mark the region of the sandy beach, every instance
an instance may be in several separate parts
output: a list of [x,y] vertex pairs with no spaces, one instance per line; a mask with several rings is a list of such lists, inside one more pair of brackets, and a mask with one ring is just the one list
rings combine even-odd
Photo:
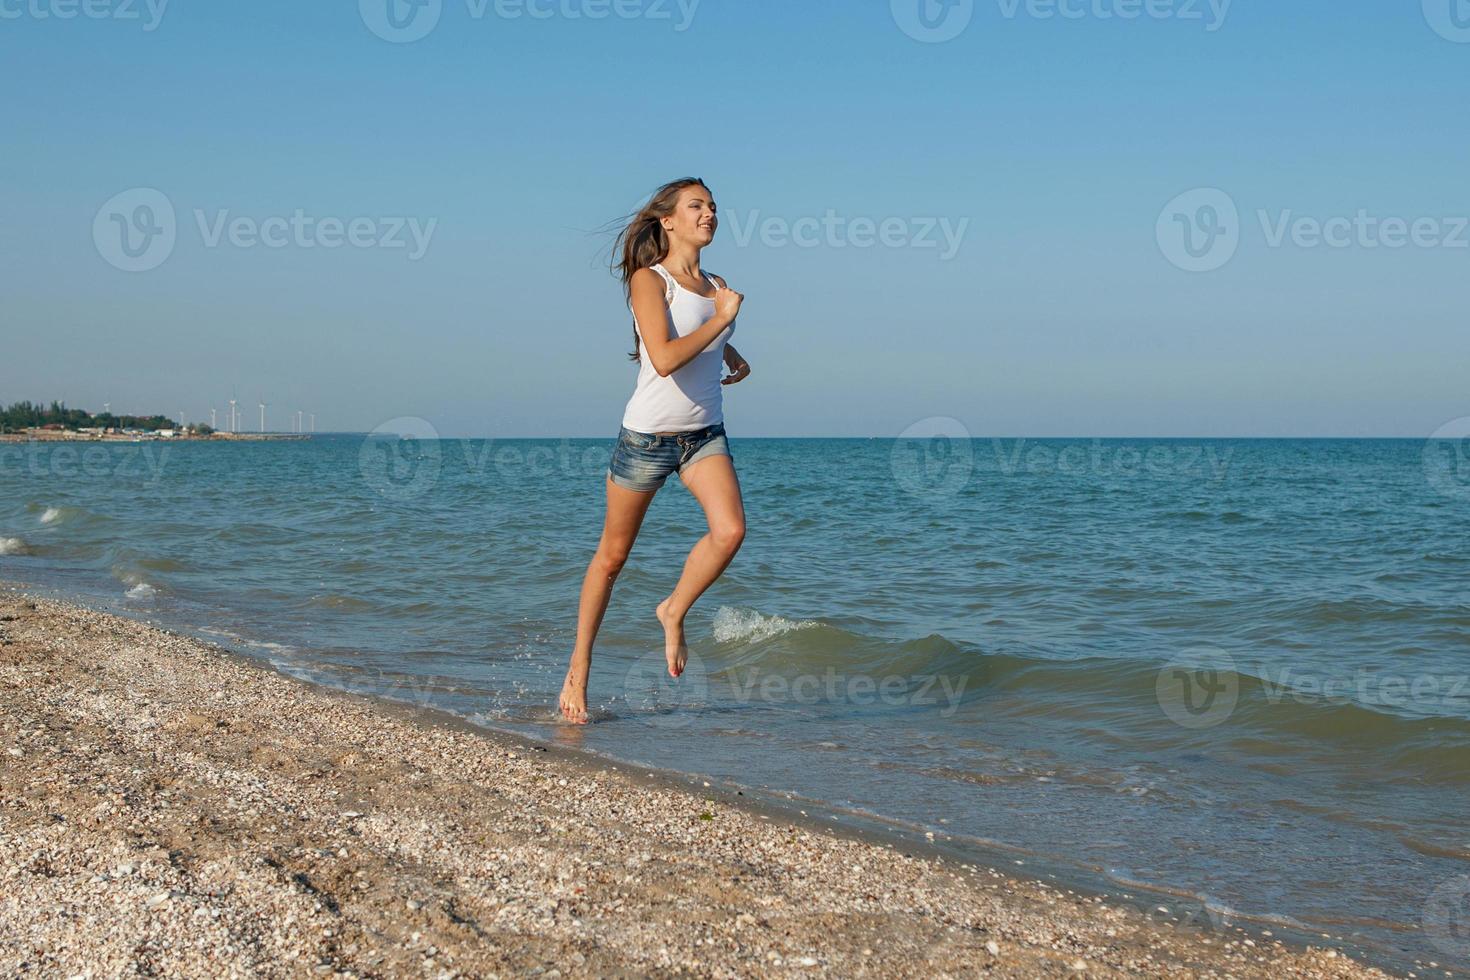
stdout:
[[1168,923],[1129,906],[851,833],[828,830],[717,791],[693,792],[669,778],[457,724],[445,716],[308,685],[225,651],[152,626],[0,588],[0,974],[8,976],[579,976],[828,974],[838,976],[1119,976],[1384,977],[1336,952]]

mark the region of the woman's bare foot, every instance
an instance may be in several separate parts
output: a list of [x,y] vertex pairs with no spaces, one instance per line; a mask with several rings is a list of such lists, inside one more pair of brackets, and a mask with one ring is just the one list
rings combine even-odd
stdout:
[[588,720],[586,697],[586,683],[587,669],[582,670],[580,679],[574,676],[577,672],[573,666],[568,672],[559,700],[560,711],[567,720],[579,724],[586,724]]
[[664,628],[666,645],[666,658],[670,676],[677,677],[683,673],[688,657],[688,649],[685,643],[682,617],[676,621],[666,610],[671,597],[662,601],[656,608],[656,615]]

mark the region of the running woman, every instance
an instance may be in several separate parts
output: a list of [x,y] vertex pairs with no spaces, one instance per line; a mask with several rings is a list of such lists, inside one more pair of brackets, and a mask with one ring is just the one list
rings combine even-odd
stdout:
[[[673,678],[682,675],[688,656],[683,623],[690,608],[728,566],[744,540],[746,526],[741,492],[723,426],[722,387],[748,378],[751,367],[729,343],[744,297],[701,267],[701,251],[712,242],[719,223],[713,195],[701,180],[690,177],[663,185],[620,232],[614,248],[614,269],[621,278],[634,320],[634,349],[629,356],[640,365],[635,391],[628,401],[606,477],[607,507],[601,539],[585,575],[580,598],[577,637],[558,706],[566,719],[577,724],[588,721],[587,690],[593,647],[617,577],[628,558],[649,505],[669,474],[676,472],[704,510],[709,531],[693,545],[674,591],[654,609],[664,634],[667,669]],[[722,364],[732,373],[722,377]]]

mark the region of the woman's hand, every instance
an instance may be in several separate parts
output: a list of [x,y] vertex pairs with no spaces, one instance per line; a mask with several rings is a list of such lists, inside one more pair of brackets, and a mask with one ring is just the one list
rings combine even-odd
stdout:
[[721,384],[734,384],[748,377],[751,372],[749,364],[738,353],[733,347],[727,344],[725,350],[724,359],[727,366],[733,373],[721,379]]
[[740,310],[744,298],[743,294],[737,292],[727,286],[722,286],[716,290],[715,302],[716,306],[716,314],[728,323],[735,320]]

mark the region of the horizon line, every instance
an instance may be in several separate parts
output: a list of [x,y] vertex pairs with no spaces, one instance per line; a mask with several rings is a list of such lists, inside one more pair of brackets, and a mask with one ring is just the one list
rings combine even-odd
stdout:
[[[1218,436],[1184,435],[1065,435],[970,435],[969,440],[989,439],[1032,440],[1076,440],[1239,441],[1316,440],[1323,441],[1428,441],[1436,438],[1432,435],[1240,435]],[[964,438],[940,434],[934,436],[866,435],[742,435],[730,438],[758,439],[895,440],[923,440],[931,438]],[[539,441],[562,439],[613,440],[616,436],[547,435],[537,436],[507,435],[451,435],[428,438],[408,433],[410,437],[433,441],[450,441],[464,439]],[[404,435],[400,433],[349,430],[331,431],[320,430],[306,435],[356,436],[360,437]],[[1437,441],[1457,441],[1457,437],[1438,437]]]

